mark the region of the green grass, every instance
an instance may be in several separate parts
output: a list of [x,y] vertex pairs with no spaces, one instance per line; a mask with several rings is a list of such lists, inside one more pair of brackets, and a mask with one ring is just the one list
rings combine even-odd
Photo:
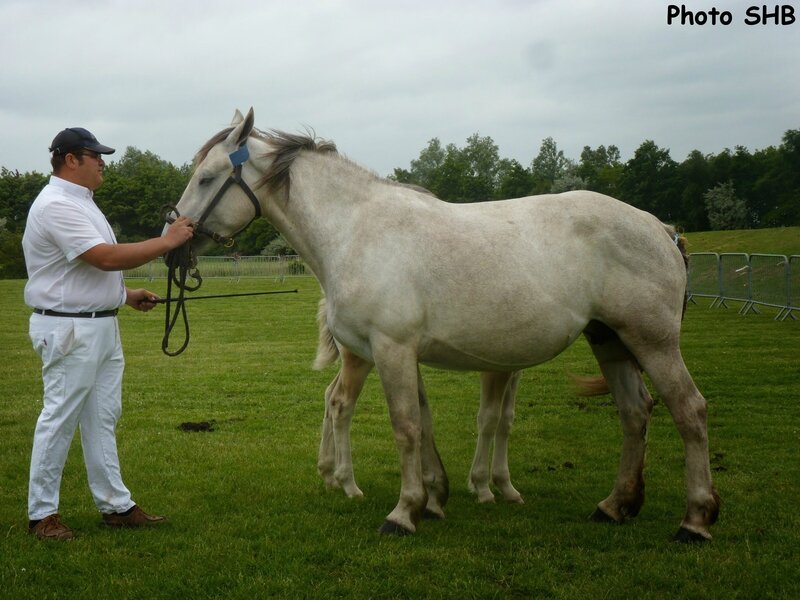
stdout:
[[[715,483],[724,501],[712,542],[698,548],[670,543],[685,507],[682,446],[664,405],[655,406],[646,473],[648,499],[639,517],[621,527],[590,523],[586,517],[612,487],[621,443],[619,423],[609,398],[579,399],[573,395],[567,374],[593,374],[596,367],[583,340],[551,362],[526,372],[521,383],[510,453],[511,476],[527,503],[478,505],[465,486],[474,447],[478,393],[477,374],[424,370],[438,445],[450,479],[451,495],[443,522],[423,522],[414,537],[381,537],[376,531],[396,501],[400,483],[398,459],[380,386],[372,374],[360,399],[352,431],[356,478],[367,497],[356,502],[324,487],[315,469],[324,391],[335,370],[310,371],[316,344],[315,310],[320,291],[311,278],[278,282],[254,279],[241,281],[207,280],[201,291],[206,294],[300,287],[300,294],[189,303],[192,340],[186,353],[174,359],[161,354],[162,308],[144,315],[125,308],[120,317],[127,362],[123,413],[118,436],[124,479],[144,509],[169,515],[170,525],[150,531],[102,530],[87,487],[78,438],[74,441],[64,475],[60,512],[80,537],[69,543],[43,543],[25,534],[28,465],[32,432],[41,402],[40,364],[27,339],[28,309],[22,304],[22,281],[0,281],[0,382],[5,393],[0,414],[0,598],[493,598],[798,598],[797,549],[800,545],[800,460],[799,322],[773,322],[770,311],[741,318],[735,310],[690,306],[685,319],[683,343],[686,362],[709,402],[709,430]],[[177,428],[181,422],[214,420],[215,432],[186,434]],[[163,294],[163,281],[146,285]]]
[[800,227],[783,227],[781,228],[741,230],[731,231],[715,231],[691,233],[685,234],[689,243],[688,248],[689,252],[746,253],[752,254],[757,253],[791,255],[800,253]]

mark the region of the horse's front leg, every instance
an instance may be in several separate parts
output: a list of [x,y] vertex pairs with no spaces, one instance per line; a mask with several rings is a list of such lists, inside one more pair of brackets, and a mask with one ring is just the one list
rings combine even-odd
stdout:
[[421,453],[422,427],[419,401],[417,356],[411,348],[400,346],[383,336],[377,336],[371,341],[377,370],[384,390],[396,443],[399,452],[401,471],[401,488],[398,503],[387,517],[380,532],[403,535],[414,532],[427,503],[427,495],[422,474]]

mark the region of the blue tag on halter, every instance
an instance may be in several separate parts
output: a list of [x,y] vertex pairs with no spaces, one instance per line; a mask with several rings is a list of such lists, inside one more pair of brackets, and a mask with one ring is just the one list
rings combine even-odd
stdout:
[[245,143],[234,152],[229,154],[229,158],[231,162],[234,167],[241,165],[247,161],[249,157],[249,151]]

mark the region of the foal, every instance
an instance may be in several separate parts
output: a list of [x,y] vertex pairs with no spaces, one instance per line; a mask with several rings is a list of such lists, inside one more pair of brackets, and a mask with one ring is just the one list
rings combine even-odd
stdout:
[[[320,300],[318,313],[319,339],[314,368],[320,370],[341,359],[341,368],[327,388],[325,394],[325,408],[317,468],[326,484],[332,488],[341,487],[348,497],[360,497],[364,494],[355,482],[352,461],[350,441],[350,428],[356,402],[373,365],[337,344],[329,331],[325,318],[326,303],[324,297]],[[523,503],[523,498],[511,483],[508,465],[508,444],[515,413],[515,399],[521,371],[508,372],[481,372],[481,398],[478,416],[478,441],[467,485],[481,503],[494,502],[495,498],[489,486],[490,479],[508,502]],[[420,378],[420,403],[428,404]],[[491,466],[489,459],[493,443],[494,451]],[[435,505],[429,506],[429,512],[437,513]]]

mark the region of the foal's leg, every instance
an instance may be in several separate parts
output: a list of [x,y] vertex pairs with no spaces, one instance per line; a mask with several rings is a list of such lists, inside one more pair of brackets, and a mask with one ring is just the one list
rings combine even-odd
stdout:
[[[520,495],[511,484],[507,461],[508,441],[514,416],[515,396],[520,372],[482,372],[480,377],[481,385],[481,398],[477,421],[478,427],[478,439],[468,482],[469,489],[477,495],[479,502],[486,503],[494,502],[495,498],[489,487],[490,477],[500,489],[506,499],[517,502],[522,500]],[[493,463],[491,469],[489,460],[493,439],[495,444]]]
[[336,454],[335,441],[333,433],[333,427],[331,405],[331,398],[339,384],[341,373],[341,369],[328,386],[325,392],[325,398],[324,413],[318,459],[317,468],[326,485],[331,488],[338,487],[334,474],[336,463]]
[[432,418],[424,385],[421,375],[418,368],[418,397],[420,412],[421,434],[421,456],[422,472],[425,488],[428,496],[424,514],[424,518],[439,519],[444,518],[443,508],[449,498],[449,482],[442,461],[434,443]]
[[627,517],[635,517],[639,512],[644,502],[644,480],[643,473],[649,424],[653,406],[653,401],[645,385],[636,361],[624,345],[615,335],[602,342],[590,344],[617,405],[623,432],[623,445],[617,478],[611,495],[599,503],[592,516],[592,520],[621,522]]
[[325,415],[318,464],[318,470],[329,486],[342,488],[348,497],[362,497],[363,493],[358,487],[354,479],[350,441],[350,428],[356,402],[373,365],[342,348],[340,352],[342,363],[341,369],[327,389],[325,397]]
[[501,492],[506,501],[518,503],[524,503],[522,496],[514,487],[511,482],[508,464],[508,446],[515,415],[515,405],[518,386],[522,371],[515,371],[511,375],[502,398],[502,408],[501,417],[495,435],[492,472],[492,479],[494,484]]

